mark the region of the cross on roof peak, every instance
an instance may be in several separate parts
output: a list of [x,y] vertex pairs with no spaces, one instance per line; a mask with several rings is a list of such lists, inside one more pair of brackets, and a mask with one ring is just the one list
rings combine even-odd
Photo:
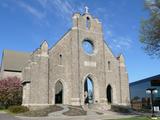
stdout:
[[89,8],[86,6],[85,7],[85,13],[88,13]]

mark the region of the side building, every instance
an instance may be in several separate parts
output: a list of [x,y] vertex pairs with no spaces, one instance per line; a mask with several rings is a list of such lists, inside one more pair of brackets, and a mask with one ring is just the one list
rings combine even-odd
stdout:
[[154,94],[154,101],[155,105],[156,105],[160,106],[160,75],[156,75],[156,76],[149,77],[141,80],[139,80],[135,82],[133,82],[129,84],[130,92],[130,98],[132,103],[134,104],[135,102],[137,103],[138,101],[140,105],[141,103],[140,108],[145,107],[149,105],[150,105],[150,95],[146,93],[146,89],[151,88],[156,88],[158,91],[158,93]]
[[21,79],[22,81],[22,72],[23,68],[29,59],[30,57],[30,53],[23,52],[19,52],[11,50],[4,50],[2,54],[2,58],[0,70],[0,79],[3,79],[9,77],[15,77],[15,76]]

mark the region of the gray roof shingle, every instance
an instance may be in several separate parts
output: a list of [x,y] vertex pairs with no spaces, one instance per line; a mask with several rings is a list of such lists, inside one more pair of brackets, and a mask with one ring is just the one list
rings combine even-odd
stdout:
[[31,54],[32,53],[20,52],[9,50],[4,50],[3,52],[2,65],[3,63],[2,67],[3,65],[3,70],[16,71],[22,71],[22,69],[29,59]]

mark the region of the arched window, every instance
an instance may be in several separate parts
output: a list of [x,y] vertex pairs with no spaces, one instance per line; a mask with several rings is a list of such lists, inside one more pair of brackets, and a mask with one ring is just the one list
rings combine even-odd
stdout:
[[89,77],[88,76],[85,80],[84,85],[84,99],[85,103],[87,103],[92,104],[94,101],[94,88],[92,79]]
[[90,18],[88,16],[86,19],[86,28],[89,29],[90,29],[91,25]]
[[63,102],[63,83],[62,85],[61,81],[57,81],[55,85],[55,104],[62,104]]
[[111,70],[111,63],[112,62],[108,61],[108,70]]
[[108,85],[106,91],[106,95],[108,103],[111,104],[112,102],[112,89],[111,85]]

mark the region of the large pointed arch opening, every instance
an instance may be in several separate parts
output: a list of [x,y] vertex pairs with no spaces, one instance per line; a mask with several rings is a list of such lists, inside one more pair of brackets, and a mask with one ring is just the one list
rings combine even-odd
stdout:
[[55,104],[63,104],[63,85],[61,81],[57,81],[55,85]]
[[111,85],[108,85],[106,91],[106,95],[108,103],[111,104],[112,102],[112,89]]
[[86,77],[84,84],[84,100],[85,104],[92,104],[94,101],[94,84],[92,79],[88,76],[89,77]]

